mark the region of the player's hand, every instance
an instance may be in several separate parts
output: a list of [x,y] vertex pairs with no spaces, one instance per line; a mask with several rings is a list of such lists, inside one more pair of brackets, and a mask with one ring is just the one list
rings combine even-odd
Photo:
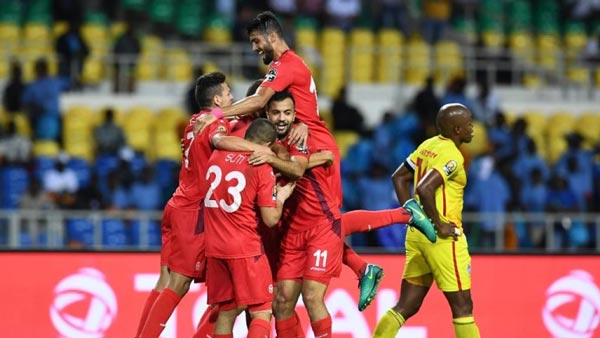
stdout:
[[277,194],[278,198],[284,201],[288,199],[291,195],[296,185],[296,181],[292,181],[294,182],[289,182],[283,186],[278,183],[277,186]]
[[194,134],[198,134],[199,133],[205,128],[209,125],[217,120],[217,119],[214,115],[210,114],[206,114],[204,115],[199,117],[195,120],[194,127]]
[[180,147],[183,154],[185,151],[185,147],[184,143],[185,139],[183,138],[181,138],[180,141]]
[[309,131],[307,126],[303,123],[299,123],[294,125],[290,133],[288,144],[291,145],[295,145],[300,144],[298,145],[306,146],[306,143],[308,136]]
[[261,165],[266,163],[268,164],[272,163],[273,159],[276,155],[274,153],[270,148],[266,147],[261,147],[253,152],[251,156],[249,157],[248,162],[252,165],[256,166]]
[[437,222],[436,222],[435,226],[437,231],[437,235],[442,238],[446,238],[451,237],[455,240],[458,240],[458,238],[461,234],[461,232],[459,228],[453,223],[448,223],[441,221]]

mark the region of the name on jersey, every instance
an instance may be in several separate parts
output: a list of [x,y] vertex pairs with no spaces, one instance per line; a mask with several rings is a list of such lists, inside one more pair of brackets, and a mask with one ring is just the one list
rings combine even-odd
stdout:
[[228,162],[236,164],[240,164],[245,162],[246,160],[246,156],[242,154],[235,154],[231,153],[226,155],[225,161]]
[[420,154],[426,157],[433,158],[437,157],[438,155],[438,154],[432,151],[425,149],[421,149]]

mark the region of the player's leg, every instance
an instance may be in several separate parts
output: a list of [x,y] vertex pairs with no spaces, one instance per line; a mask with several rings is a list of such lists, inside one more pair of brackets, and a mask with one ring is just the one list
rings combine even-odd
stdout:
[[161,264],[159,277],[155,286],[148,296],[143,308],[135,337],[139,337],[147,321],[148,316],[154,303],[159,296],[161,291],[167,286],[169,279],[169,270],[167,266],[168,257],[171,255],[172,240],[171,236],[172,230],[170,222],[170,215],[172,208],[168,204],[164,209],[161,221],[161,239],[162,245],[161,247],[160,266]]
[[245,306],[237,307],[235,300],[231,300],[228,302],[219,304],[220,309],[219,314],[215,327],[214,332],[210,337],[217,338],[233,338],[233,329],[235,321],[237,317],[246,307]]
[[343,264],[348,266],[356,275],[359,282],[359,296],[358,309],[361,311],[365,309],[371,303],[375,296],[377,291],[377,288],[384,274],[382,268],[374,264],[367,263],[350,247],[344,243],[343,254]]
[[359,232],[366,232],[374,230],[394,224],[408,224],[412,217],[411,213],[407,210],[403,208],[397,208],[395,209],[390,209],[373,211],[361,210],[355,210],[342,214],[342,222],[346,235]]
[[213,334],[214,330],[219,313],[219,305],[209,305],[203,314],[200,320],[193,338],[206,338],[207,334]]
[[273,310],[276,320],[276,326],[277,336],[280,338],[295,338],[300,324],[297,316],[295,313],[295,307],[302,288],[301,282],[297,280],[291,280],[279,279],[277,296],[273,304]]
[[271,319],[272,315],[271,308],[271,304],[269,301],[268,303],[258,304],[248,306],[248,311],[250,315],[251,320],[248,331],[248,338],[262,338],[270,336],[271,326]]
[[324,300],[329,282],[328,280],[324,283],[315,280],[305,279],[303,283],[302,292],[303,301],[309,315],[312,329],[315,337],[331,337],[332,333],[332,319],[326,307],[325,300]]
[[157,338],[164,329],[166,323],[184,295],[188,292],[190,284],[195,279],[202,282],[205,275],[205,263],[203,234],[195,234],[189,230],[195,228],[200,216],[199,211],[187,211],[173,208],[170,213],[170,222],[172,226],[170,254],[167,261],[167,265],[170,271],[167,287],[161,291],[150,311],[145,325],[141,333],[140,338]]
[[431,245],[425,242],[418,242],[406,240],[406,252],[405,265],[400,292],[400,297],[396,305],[385,313],[379,320],[374,331],[373,338],[394,338],[406,320],[418,312],[433,282],[433,277],[431,269],[423,256],[421,245]]
[[440,290],[442,290],[449,304],[451,309],[455,333],[457,338],[479,338],[479,332],[473,316],[473,304],[470,291],[471,287],[471,280],[470,269],[471,259],[468,251],[466,238],[463,234],[455,241],[450,239],[438,244],[432,254],[428,256],[433,273],[434,278]]

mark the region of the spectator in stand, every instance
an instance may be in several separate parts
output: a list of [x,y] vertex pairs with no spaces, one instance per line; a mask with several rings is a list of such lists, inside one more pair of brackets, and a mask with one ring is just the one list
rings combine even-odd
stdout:
[[465,204],[469,204],[477,212],[490,214],[482,219],[481,224],[481,240],[480,245],[484,248],[493,248],[498,247],[496,243],[496,235],[497,231],[503,231],[506,223],[505,216],[510,199],[510,190],[508,184],[498,171],[493,157],[489,156],[483,156],[477,160],[482,162],[478,165],[479,171],[475,181],[465,197]]
[[22,105],[21,101],[25,86],[22,79],[22,69],[19,63],[13,60],[10,66],[10,76],[4,88],[2,102],[5,113],[16,113],[21,111]]
[[[546,211],[552,213],[559,214],[580,212],[576,196],[569,187],[566,179],[558,175],[554,175],[550,180],[546,204]],[[566,248],[568,244],[568,230],[572,223],[571,217],[563,217],[554,224],[555,242],[553,246],[546,242],[547,249],[555,249]]]
[[538,154],[536,143],[530,138],[527,143],[527,148],[526,152],[517,157],[512,165],[512,174],[517,177],[519,177],[522,185],[528,186],[531,182],[531,176],[527,174],[532,172],[535,169],[539,169],[542,176],[542,181],[548,180],[550,173],[547,162]]
[[[534,167],[529,171],[523,170],[524,173],[529,173],[530,178],[527,183],[522,185],[520,198],[522,208],[525,212],[534,213],[543,213],[546,209],[546,202],[548,199],[548,189],[545,182],[542,170],[538,167]],[[528,231],[529,238],[534,247],[539,248],[543,247],[544,236],[545,232],[545,225],[543,221],[537,221],[530,224]]]
[[353,28],[355,19],[361,14],[361,0],[325,0],[325,12],[328,18],[327,22],[329,26],[337,27],[347,32]]
[[94,138],[96,146],[96,155],[118,155],[120,150],[126,145],[125,135],[123,129],[114,123],[114,117],[115,111],[111,108],[104,109],[104,123],[94,128]]
[[73,206],[77,209],[88,210],[101,210],[106,208],[107,202],[104,197],[101,191],[99,184],[99,179],[97,174],[93,173],[91,175],[89,184],[85,187],[78,190],[75,206]]
[[479,84],[479,91],[476,103],[480,106],[478,110],[481,116],[475,116],[478,120],[487,126],[493,125],[495,115],[501,108],[500,103],[500,99],[496,93],[491,89],[487,81],[481,81]]
[[41,183],[38,179],[34,177],[29,184],[27,191],[23,195],[20,200],[19,207],[20,209],[33,210],[47,210],[55,208],[55,204],[49,196],[47,192],[42,189]]
[[437,134],[438,132],[436,125],[436,117],[440,107],[441,107],[439,98],[435,94],[433,76],[428,76],[425,83],[425,86],[418,92],[413,101],[413,107],[421,122],[420,125],[425,129],[421,134],[420,138],[423,139],[431,137]]
[[68,89],[68,84],[56,78],[49,75],[47,59],[41,58],[36,61],[34,66],[35,76],[35,80],[28,84],[23,92],[22,103],[25,111],[29,118],[30,124],[34,131],[34,139],[58,140],[60,138],[61,122],[59,103],[59,98],[62,91]]
[[591,204],[593,193],[593,157],[592,152],[582,148],[582,143],[584,139],[579,133],[571,133],[565,136],[569,148],[564,152],[557,162],[555,168],[557,173],[566,179],[570,188],[574,193],[577,199],[579,208],[583,212],[591,209]]
[[344,85],[340,90],[336,98],[333,103],[332,112],[334,123],[334,129],[337,130],[354,131],[362,134],[365,130],[364,122],[364,118],[358,109],[347,102],[347,89]]
[[124,210],[130,208],[132,204],[129,191],[127,187],[122,182],[120,178],[120,172],[118,169],[111,172],[108,176],[107,184],[108,186],[108,191],[106,192],[105,199],[107,202],[107,208],[110,210]]
[[133,206],[134,207],[139,210],[158,210],[162,208],[161,189],[154,177],[154,171],[152,167],[144,167],[142,170],[140,179],[134,182],[131,188],[131,198]]
[[408,35],[407,14],[407,6],[403,0],[380,0],[377,16],[378,21],[382,28],[389,28],[398,29],[402,31],[404,35]]
[[493,155],[497,161],[501,162],[506,160],[512,155],[511,138],[511,132],[509,127],[506,121],[505,115],[500,111],[495,114],[494,124],[487,130],[489,143],[491,144],[492,148]]
[[59,68],[58,73],[64,80],[73,84],[73,88],[76,89],[80,88],[80,77],[84,62],[89,54],[89,49],[81,34],[80,29],[81,24],[78,18],[70,20],[68,30],[57,38],[55,49],[59,59]]
[[432,45],[439,41],[444,35],[444,31],[450,17],[452,2],[449,0],[424,0],[423,4],[424,32],[425,41]]
[[135,31],[135,25],[132,19],[129,19],[124,32],[118,37],[116,39],[113,49],[113,53],[116,59],[115,58],[113,77],[113,91],[116,93],[131,93],[135,92],[135,76],[134,71],[141,49],[141,45]]
[[69,159],[68,155],[62,153],[57,158],[55,168],[46,172],[43,178],[43,182],[44,190],[49,193],[53,201],[62,209],[70,209],[74,207],[76,200],[76,194],[79,188],[79,182],[75,172],[66,166]]
[[7,165],[15,164],[18,165],[24,165],[30,161],[31,159],[32,142],[29,138],[19,134],[17,132],[16,124],[14,120],[10,120],[8,123],[5,135],[0,140],[0,164]]
[[462,76],[456,76],[449,81],[445,94],[442,98],[440,104],[443,105],[453,103],[458,103],[463,105],[470,109],[474,117],[481,116],[478,105],[472,100],[467,96],[465,92],[467,84],[466,79]]

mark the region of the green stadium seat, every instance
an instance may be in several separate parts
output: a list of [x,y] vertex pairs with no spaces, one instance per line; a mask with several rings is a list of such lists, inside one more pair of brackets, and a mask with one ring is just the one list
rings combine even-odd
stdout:
[[154,22],[161,23],[169,23],[172,21],[175,11],[175,6],[174,1],[170,0],[149,0],[147,11],[149,12],[150,19]]

